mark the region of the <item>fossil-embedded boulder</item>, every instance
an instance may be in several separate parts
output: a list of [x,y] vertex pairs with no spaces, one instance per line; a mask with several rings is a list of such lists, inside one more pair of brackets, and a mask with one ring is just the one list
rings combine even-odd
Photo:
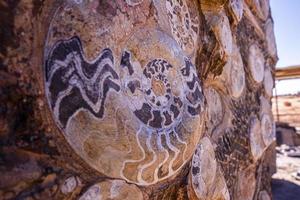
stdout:
[[264,0],[53,0],[38,1],[5,1],[0,3],[0,156],[0,172],[2,176],[0,182],[0,199],[126,199],[130,200],[153,199],[199,199],[203,200],[270,199],[270,171],[266,172],[269,154],[273,150],[275,133],[270,101],[274,84],[274,69],[277,59],[277,53],[269,2]]

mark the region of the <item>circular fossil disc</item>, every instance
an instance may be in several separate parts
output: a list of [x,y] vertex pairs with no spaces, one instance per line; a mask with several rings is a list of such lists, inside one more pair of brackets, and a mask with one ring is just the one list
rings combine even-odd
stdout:
[[218,167],[213,146],[208,137],[205,137],[200,140],[198,147],[197,147],[193,156],[191,169],[190,173],[191,175],[190,182],[192,191],[191,195],[195,194],[199,199],[223,199],[225,200],[230,199],[227,186],[223,175]]
[[88,200],[105,199],[124,200],[142,200],[143,198],[142,192],[140,191],[138,187],[132,184],[128,184],[124,181],[120,180],[109,180],[98,183],[97,183],[88,188],[86,192],[78,199],[81,200]]
[[274,58],[278,57],[277,56],[277,50],[275,38],[274,31],[273,23],[271,19],[267,20],[267,21],[265,25],[265,30],[267,46],[268,51],[270,55]]
[[[86,38],[83,43],[72,25],[68,24],[68,29],[72,34],[68,37],[61,36],[59,40],[53,41],[52,29],[46,42],[44,68],[46,94],[55,122],[68,142],[76,153],[93,168],[106,175],[115,178],[120,178],[141,185],[147,185],[154,184],[176,174],[191,157],[202,134],[202,115],[204,108],[204,99],[200,81],[194,66],[173,38],[156,29],[142,29],[132,34],[124,43],[120,44],[106,38],[116,37],[123,32],[107,34],[104,38],[98,37],[90,40]],[[57,18],[65,16],[58,12],[53,21],[61,24],[54,29],[58,33],[65,28]],[[95,49],[99,51],[89,51],[91,56],[86,56],[86,49]],[[88,34],[92,35],[95,30],[91,29]],[[86,21],[88,27],[92,21]],[[96,16],[90,20],[97,20]],[[54,23],[49,27],[55,27]],[[78,17],[75,12],[74,18]]]
[[262,82],[264,75],[264,68],[265,60],[263,54],[261,50],[256,44],[252,44],[249,49],[248,62],[248,63],[251,73],[253,80],[258,83]]
[[246,2],[252,9],[257,16],[262,20],[266,20],[269,14],[269,8],[270,10],[269,4],[269,0],[246,0]]
[[224,110],[222,102],[221,97],[217,91],[213,87],[209,87],[209,88],[205,90],[205,96],[207,100],[208,119],[211,126],[213,128],[217,126],[222,122],[224,114]]
[[270,115],[266,114],[263,114],[261,118],[261,124],[263,140],[266,146],[269,146],[275,139],[275,133],[274,122],[272,122]]
[[135,6],[140,4],[144,1],[142,0],[126,0],[126,3],[130,6]]
[[239,50],[236,45],[234,45],[233,52],[233,53],[229,61],[231,63],[230,76],[230,86],[232,95],[236,98],[240,97],[245,87],[245,74],[244,67],[241,55]]
[[81,182],[79,178],[75,176],[70,176],[72,177],[68,177],[61,186],[61,192],[64,194],[70,193],[75,190],[76,187],[81,184]]
[[260,191],[259,194],[258,200],[271,200],[270,196],[266,190],[262,190],[264,191]]
[[272,93],[274,85],[274,81],[272,75],[270,71],[270,68],[266,68],[264,72],[264,86],[266,94],[270,97],[272,97]]
[[237,24],[241,19],[243,15],[244,6],[243,5],[243,0],[230,0],[229,3],[230,13],[232,14],[235,21],[235,24]]
[[261,127],[260,121],[256,118],[258,117],[252,117],[250,123],[250,141],[251,151],[255,161],[259,159],[261,156],[264,150],[264,148],[265,146],[262,138]]
[[233,48],[233,39],[229,21],[227,15],[224,13],[226,12],[222,12],[216,16],[216,19],[213,19],[211,24],[212,28],[212,29],[219,44],[221,49],[220,49],[222,53],[226,58],[226,59],[230,56],[231,56]]

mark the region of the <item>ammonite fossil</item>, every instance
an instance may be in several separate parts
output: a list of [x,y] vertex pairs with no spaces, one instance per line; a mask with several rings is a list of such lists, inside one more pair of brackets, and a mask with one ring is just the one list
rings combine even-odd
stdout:
[[188,7],[187,1],[170,0],[166,0],[165,2],[167,13],[168,19],[171,27],[171,31],[174,38],[176,40],[183,50],[189,54],[192,54],[195,50],[196,45],[198,37],[199,27],[199,21],[198,16],[194,15],[191,14],[193,13],[189,10],[192,7]]
[[153,184],[172,176],[190,159],[201,136],[202,124],[201,117],[204,105],[204,100],[200,83],[194,66],[184,54],[175,40],[164,33],[155,29],[153,30],[143,30],[134,34],[129,38],[120,55],[115,55],[112,48],[104,48],[93,61],[86,59],[80,37],[76,36],[56,41],[49,52],[45,57],[45,86],[50,108],[58,127],[76,153],[92,167],[109,177],[122,178],[130,182],[142,185]]

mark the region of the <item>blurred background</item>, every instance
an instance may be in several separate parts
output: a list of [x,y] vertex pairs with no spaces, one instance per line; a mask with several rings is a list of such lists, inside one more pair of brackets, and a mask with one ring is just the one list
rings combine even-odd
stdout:
[[279,60],[276,66],[275,76],[276,74],[275,87],[273,91],[272,107],[274,118],[276,122],[276,137],[277,141],[276,154],[276,172],[273,176],[272,184],[273,196],[274,199],[282,200],[287,199],[300,199],[300,0],[270,0],[272,14],[274,22],[274,28],[277,46],[277,49]]

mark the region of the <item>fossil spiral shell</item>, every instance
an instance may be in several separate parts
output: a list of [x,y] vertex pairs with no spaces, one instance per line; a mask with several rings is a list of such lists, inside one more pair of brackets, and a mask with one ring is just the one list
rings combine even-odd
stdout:
[[174,38],[184,51],[188,54],[192,54],[195,50],[196,44],[197,44],[199,28],[199,20],[197,15],[193,15],[193,14],[192,10],[195,9],[196,5],[192,5],[195,7],[190,7],[188,6],[188,2],[185,0],[181,1],[175,0],[165,0],[165,4],[167,12],[168,19],[171,27],[171,31]]
[[121,55],[116,55],[111,48],[104,48],[95,59],[91,61],[86,58],[80,38],[76,36],[57,41],[45,57],[45,81],[46,93],[53,116],[59,128],[75,152],[92,167],[105,175],[116,178],[122,178],[130,182],[142,185],[153,184],[172,176],[190,159],[201,136],[202,128],[202,115],[204,107],[204,100],[200,82],[193,64],[184,54],[175,40],[159,30],[143,30],[133,35],[122,49]]

